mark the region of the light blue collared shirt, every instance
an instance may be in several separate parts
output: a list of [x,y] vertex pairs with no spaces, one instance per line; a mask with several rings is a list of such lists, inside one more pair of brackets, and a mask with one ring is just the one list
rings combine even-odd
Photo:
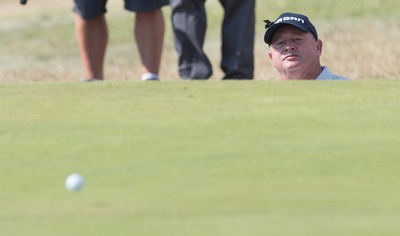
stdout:
[[327,66],[323,66],[323,70],[322,71],[316,79],[317,80],[351,80],[348,78],[344,77],[337,75],[336,75],[332,73],[331,72]]

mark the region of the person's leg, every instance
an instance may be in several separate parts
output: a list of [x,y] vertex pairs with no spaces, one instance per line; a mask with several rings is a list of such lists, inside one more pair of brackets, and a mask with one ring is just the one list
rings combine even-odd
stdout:
[[105,7],[107,0],[74,0],[75,5],[73,10],[76,14],[75,23],[75,29],[82,62],[84,71],[85,78],[89,80],[93,79],[102,80],[104,79],[104,74],[103,67],[108,37],[108,33],[106,21],[104,15],[106,11]]
[[102,15],[90,20],[86,20],[77,14],[75,24],[77,38],[84,70],[84,75],[86,79],[91,80],[89,79],[104,80],[104,72],[103,68],[106,49],[108,34],[107,27],[104,15]]
[[136,16],[134,30],[134,35],[142,64],[142,80],[158,80],[159,78],[160,65],[163,45],[165,27],[163,14],[161,10],[162,7],[168,5],[169,0],[125,0],[125,9],[136,13]]
[[255,0],[220,0],[220,1],[224,8],[225,12],[223,23],[222,36],[222,56],[221,67],[225,73],[224,79],[253,79],[254,69],[254,46],[255,24]]
[[134,28],[135,37],[138,48],[142,63],[143,80],[150,79],[157,79],[159,74],[161,57],[162,53],[163,46],[164,32],[164,20],[162,12],[159,8],[157,10],[146,12],[136,12],[135,30]]
[[206,0],[170,0],[170,4],[172,8],[172,22],[175,46],[179,59],[179,74],[182,79],[208,79],[212,73],[211,63],[203,51],[203,46],[206,32],[207,22],[204,4]]

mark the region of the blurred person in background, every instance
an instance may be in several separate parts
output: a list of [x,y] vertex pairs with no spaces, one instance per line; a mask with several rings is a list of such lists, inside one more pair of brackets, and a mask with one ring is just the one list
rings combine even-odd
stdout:
[[[203,49],[207,24],[205,5],[205,0],[170,0],[170,4],[172,9],[172,22],[175,46],[178,56],[179,75],[181,79],[194,80],[204,80],[209,78],[213,74],[212,66],[208,58]],[[224,15],[222,27],[222,54],[221,67],[225,75],[223,79],[253,79],[254,63],[254,58],[253,54],[254,46],[255,24],[255,0],[219,0],[224,10]]]
[[274,67],[278,72],[281,80],[348,80],[348,78],[332,74],[327,66],[321,66],[320,59],[322,52],[323,45],[321,40],[318,37],[317,31],[313,24],[309,21],[308,17],[304,15],[287,12],[282,14],[273,22],[266,20],[266,30],[264,38],[265,43],[269,45],[269,51],[268,55],[271,60]]
[[[75,26],[78,43],[84,70],[85,81],[100,81],[104,79],[104,61],[108,39],[108,29],[105,17],[107,0],[74,0],[74,7],[73,11],[76,13]],[[134,29],[134,33],[142,64],[142,80],[158,80],[161,57],[164,35],[164,20],[161,7],[168,4],[168,0],[125,0],[125,9],[136,13],[136,17]]]

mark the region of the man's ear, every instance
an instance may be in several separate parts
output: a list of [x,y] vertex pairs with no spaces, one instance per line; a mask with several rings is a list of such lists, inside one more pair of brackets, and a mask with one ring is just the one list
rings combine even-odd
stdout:
[[270,51],[268,53],[270,59],[272,59],[272,55]]
[[317,52],[318,50],[321,54],[322,50],[323,44],[321,40],[317,40],[316,45]]

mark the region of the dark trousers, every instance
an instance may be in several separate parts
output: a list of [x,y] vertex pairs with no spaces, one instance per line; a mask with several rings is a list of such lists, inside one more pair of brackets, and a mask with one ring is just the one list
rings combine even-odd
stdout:
[[[222,28],[222,54],[221,67],[225,74],[224,79],[252,79],[254,70],[254,53],[255,17],[255,0],[219,0],[225,11]],[[212,73],[212,68],[209,60],[203,49],[207,23],[205,8],[205,0],[170,0],[170,4],[172,8],[172,22],[175,46],[179,59],[179,74],[182,79],[208,79]]]

